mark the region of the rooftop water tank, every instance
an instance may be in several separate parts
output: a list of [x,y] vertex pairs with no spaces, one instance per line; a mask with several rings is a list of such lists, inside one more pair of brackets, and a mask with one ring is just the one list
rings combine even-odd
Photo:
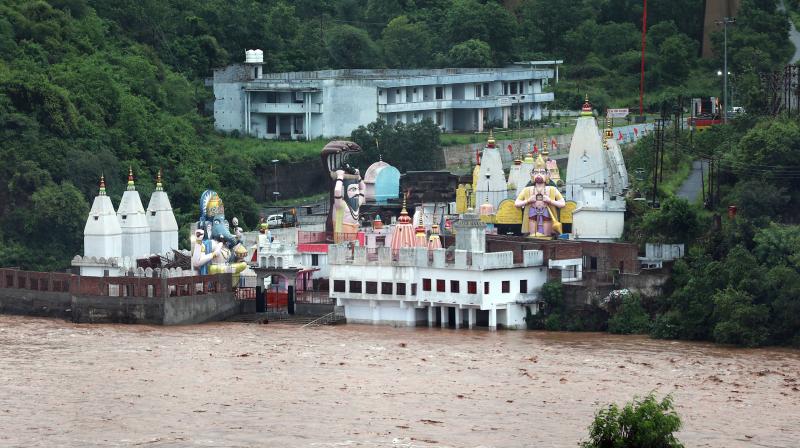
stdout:
[[263,51],[259,49],[253,50],[245,50],[245,63],[263,64]]

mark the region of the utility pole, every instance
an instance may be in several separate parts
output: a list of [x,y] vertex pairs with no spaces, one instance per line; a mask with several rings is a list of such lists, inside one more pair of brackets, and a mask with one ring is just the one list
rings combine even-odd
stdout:
[[723,79],[723,123],[727,123],[728,94],[727,82],[728,80],[727,55],[727,28],[729,24],[735,23],[736,19],[734,18],[724,17],[723,20],[714,22],[718,25],[723,25],[724,31],[724,56]]

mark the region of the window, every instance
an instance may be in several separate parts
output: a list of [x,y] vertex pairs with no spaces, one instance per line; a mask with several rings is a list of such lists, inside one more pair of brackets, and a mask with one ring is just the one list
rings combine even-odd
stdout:
[[455,293],[459,293],[460,291],[460,282],[457,280],[451,280],[450,283],[450,292]]
[[522,293],[524,294],[528,292],[527,280],[525,279],[521,280],[520,281],[520,293]]
[[443,89],[443,87],[436,87],[435,92],[435,99],[440,100],[444,98]]
[[482,96],[482,92],[483,90],[481,85],[476,85],[474,89],[474,95],[476,98],[480,98]]
[[423,281],[423,291],[431,291],[431,279],[427,278],[424,278]]
[[516,82],[512,82],[510,88],[510,94],[516,94],[517,92],[517,88],[518,86]]
[[270,134],[276,134],[277,132],[277,117],[273,116],[268,116],[267,119],[267,133]]
[[156,211],[152,211],[151,214],[151,216],[156,216]]
[[440,125],[444,123],[444,112],[442,111],[437,111],[436,114],[436,123],[434,124]]
[[490,292],[490,282],[484,282],[484,294],[489,294]]
[[387,295],[391,295],[393,290],[392,285],[394,285],[390,282],[381,282],[381,294]]
[[510,291],[510,281],[502,281],[501,286],[502,289],[501,290],[502,293],[509,293]]
[[483,96],[488,96],[489,94],[489,83],[484,83],[483,86]]
[[127,219],[127,215],[122,215],[122,219],[125,220]]
[[314,266],[319,266],[319,255],[317,254],[312,254],[311,257],[311,265]]
[[333,288],[334,292],[345,292],[345,281],[343,280],[334,280],[334,286]]
[[468,294],[477,294],[477,282],[473,281],[468,281],[467,284],[467,290]]
[[406,284],[404,283],[397,283],[396,286],[396,294],[399,295],[405,296],[406,294]]
[[437,292],[446,292],[446,281],[442,279],[437,279]]
[[377,294],[377,282],[371,281],[367,281],[366,284],[366,293],[369,294]]
[[350,284],[350,292],[353,293],[361,293],[362,291],[362,285],[361,281],[352,281],[351,279]]
[[416,283],[412,283],[411,286],[411,294],[412,296],[416,296],[417,294],[417,285]]
[[508,93],[509,87],[507,82],[504,82],[503,85],[503,95],[508,95]]

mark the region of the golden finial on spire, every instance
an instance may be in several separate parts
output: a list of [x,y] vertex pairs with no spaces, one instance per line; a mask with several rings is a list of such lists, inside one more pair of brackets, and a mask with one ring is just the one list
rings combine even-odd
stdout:
[[157,191],[161,191],[163,190],[162,179],[162,170],[160,167],[157,176],[156,185],[156,189]]
[[101,196],[106,194],[106,188],[104,179],[104,175],[102,172],[101,175],[99,186],[99,195],[101,195]]
[[487,142],[487,147],[492,148],[494,148],[496,142],[493,136],[493,129],[490,129],[489,136]]
[[398,223],[403,224],[411,224],[411,219],[408,215],[408,212],[406,207],[407,201],[408,192],[403,193],[403,202],[402,209],[400,215],[398,219]]
[[133,175],[132,168],[133,167],[129,166],[129,172],[128,177],[127,190],[135,190],[134,176]]
[[588,92],[585,97],[585,101],[582,107],[581,111],[580,116],[592,116],[592,107],[590,101],[589,103]]

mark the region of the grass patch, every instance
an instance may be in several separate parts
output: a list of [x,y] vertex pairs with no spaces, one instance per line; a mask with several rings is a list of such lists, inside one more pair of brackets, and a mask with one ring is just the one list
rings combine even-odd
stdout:
[[[676,195],[677,191],[687,178],[688,178],[691,171],[692,162],[691,158],[686,157],[680,159],[678,164],[674,170],[665,170],[663,182],[660,185],[660,189],[663,195],[670,196]],[[693,202],[696,200],[694,199],[689,202]]]
[[282,162],[294,162],[312,159],[318,157],[322,149],[331,139],[316,139],[308,141],[285,141],[261,139],[252,137],[231,137],[216,135],[212,137],[212,144],[221,147],[224,151],[234,153],[242,157],[249,163],[266,162],[273,160],[278,160]]
[[[505,129],[494,129],[493,133],[496,140],[506,140],[525,139],[533,137],[537,139],[541,139],[545,137],[573,133],[576,124],[573,120],[571,123],[563,122],[560,127],[539,128]],[[448,146],[461,145],[486,142],[488,135],[488,131],[480,133],[475,132],[469,133],[449,133],[441,134],[440,139],[441,146]]]

